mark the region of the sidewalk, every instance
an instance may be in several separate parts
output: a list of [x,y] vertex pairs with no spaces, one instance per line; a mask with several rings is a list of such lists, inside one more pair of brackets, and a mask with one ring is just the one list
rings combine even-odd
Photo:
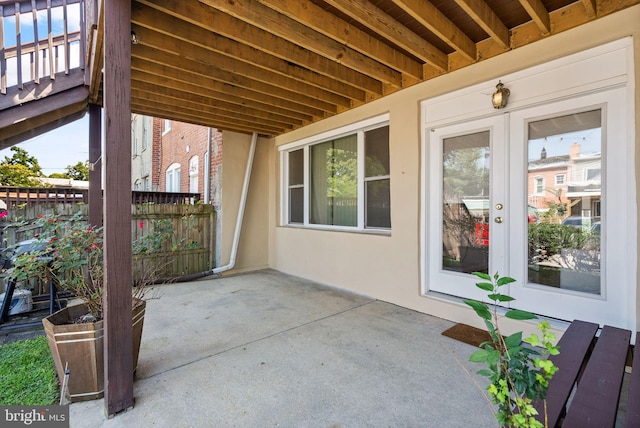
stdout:
[[498,425],[482,392],[483,379],[474,374],[480,367],[467,361],[474,348],[441,335],[452,323],[393,305],[269,270],[246,274],[158,287],[162,297],[148,301],[139,365],[134,385],[136,401],[134,409],[105,420],[103,399],[70,405],[71,427],[339,427],[489,427]]

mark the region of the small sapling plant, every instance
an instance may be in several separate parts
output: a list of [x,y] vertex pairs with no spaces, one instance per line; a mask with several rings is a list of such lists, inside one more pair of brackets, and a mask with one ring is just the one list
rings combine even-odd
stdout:
[[509,277],[500,277],[497,272],[493,277],[484,273],[473,272],[482,281],[475,284],[487,293],[490,304],[472,300],[464,300],[484,321],[491,340],[480,344],[480,348],[471,355],[470,361],[487,364],[487,368],[481,370],[477,373],[490,379],[490,383],[487,389],[490,399],[497,407],[496,418],[502,427],[535,428],[547,427],[546,414],[542,417],[544,424],[534,417],[539,414],[532,404],[537,400],[544,400],[549,386],[549,381],[558,369],[546,356],[559,354],[559,350],[555,344],[555,336],[550,330],[549,321],[541,321],[537,325],[541,335],[534,334],[524,339],[521,331],[505,337],[500,333],[499,319],[505,317],[517,320],[525,320],[538,319],[535,315],[525,311],[514,309],[503,311],[499,306],[516,300],[506,293],[501,293],[502,287],[516,281]]

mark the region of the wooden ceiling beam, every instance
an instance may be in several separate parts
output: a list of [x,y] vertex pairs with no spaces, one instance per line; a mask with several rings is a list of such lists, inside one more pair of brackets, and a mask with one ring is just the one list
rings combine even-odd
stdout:
[[284,39],[294,41],[298,45],[343,65],[370,76],[384,83],[400,88],[402,87],[402,76],[400,72],[373,59],[347,46],[313,30],[306,26],[255,1],[200,0],[201,2],[239,19],[270,32]]
[[165,119],[175,120],[188,123],[215,128],[219,130],[225,130],[249,134],[256,132],[264,136],[271,136],[276,135],[272,129],[263,129],[257,126],[246,126],[233,122],[232,123],[214,118],[208,118],[204,119],[200,117],[182,113],[171,109],[166,106],[145,102],[144,100],[132,99],[132,112],[143,115]]
[[[307,0],[300,0],[293,2],[286,0],[258,0],[264,5],[342,44],[347,45],[372,58],[395,69],[418,79],[422,79],[422,64],[397,51],[390,46],[373,38],[367,33],[354,26]],[[441,69],[446,70],[447,64],[447,55],[420,37],[367,2],[358,9],[355,1],[348,1],[345,9],[349,11],[350,16],[379,32],[382,30],[396,36],[399,31],[403,35],[399,37],[394,37],[391,41],[423,61],[432,63]],[[389,31],[389,28],[396,28],[396,31]],[[371,13],[376,16],[367,18]],[[331,5],[337,2],[327,1]],[[367,12],[362,10],[368,6]],[[377,25],[381,20],[385,21]]]
[[477,61],[477,55],[475,43],[437,8],[427,0],[393,0],[393,2],[422,25],[450,46],[472,61]]
[[[366,100],[366,92],[359,88],[299,66],[247,45],[220,35],[160,11],[139,3],[132,3],[132,23],[157,32],[166,36],[176,38],[182,42],[192,44],[219,54],[245,62],[251,65],[295,79],[301,82],[315,86],[320,89],[328,91],[346,98],[361,101]],[[139,40],[143,35],[137,34]]]
[[339,81],[356,87],[373,94],[382,95],[384,90],[381,82],[369,76],[337,63],[316,53],[303,49],[289,40],[284,39],[198,2],[175,0],[137,0],[136,3],[142,3],[165,13],[203,28],[207,30],[255,48],[289,62]]
[[199,111],[188,107],[188,104],[179,108],[171,101],[167,99],[164,100],[156,94],[137,90],[132,94],[132,100],[136,100],[137,104],[151,107],[155,106],[166,111],[171,111],[185,116],[189,116],[193,119],[203,121],[210,117],[212,121],[220,122],[233,123],[241,125],[247,129],[254,127],[270,132],[282,132],[290,130],[292,126],[281,126],[274,124],[266,124],[262,122],[257,122],[250,118],[243,118],[217,114],[203,114]]
[[211,78],[232,85],[242,87],[287,100],[291,101],[333,114],[338,112],[337,106],[328,102],[311,97],[303,93],[299,93],[279,86],[280,81],[286,80],[283,78],[271,83],[266,83],[245,77],[245,76],[221,69],[217,67],[200,63],[196,61],[185,61],[185,59],[177,55],[165,52],[142,44],[134,45],[132,51],[132,56],[136,58],[141,58],[158,64],[165,65],[181,70],[184,72],[190,72],[201,76],[205,78]]
[[351,99],[328,91],[255,66],[250,63],[244,62],[228,56],[224,56],[192,44],[183,42],[173,37],[159,33],[149,29],[137,26],[132,26],[139,38],[139,44],[132,49],[136,49],[140,46],[146,46],[180,57],[182,61],[186,61],[198,63],[208,67],[212,67],[257,81],[278,86],[279,88],[300,94],[304,94],[308,97],[334,105],[345,107],[351,107]]
[[199,115],[203,115],[230,122],[235,122],[247,124],[253,123],[266,129],[279,130],[280,132],[293,129],[294,125],[289,123],[285,124],[278,122],[263,119],[256,116],[226,111],[226,110],[202,104],[192,97],[181,99],[179,94],[175,93],[171,95],[165,94],[159,94],[152,89],[146,88],[140,90],[141,86],[137,86],[133,91],[132,97],[141,102],[145,102],[155,104],[164,104],[168,106],[172,106],[177,111],[195,116]]
[[177,109],[188,109],[193,110],[195,114],[200,110],[203,115],[213,114],[217,116],[234,118],[234,115],[240,119],[251,120],[267,125],[272,122],[283,128],[291,128],[295,125],[299,126],[302,125],[302,121],[296,120],[278,115],[273,114],[268,111],[254,109],[247,107],[230,107],[229,102],[225,105],[217,100],[195,93],[187,92],[171,88],[158,86],[147,82],[132,79],[132,88],[139,93],[146,93],[152,96],[147,99],[153,99],[161,103],[166,98],[165,104],[175,105]]
[[585,8],[588,19],[592,19],[596,18],[597,14],[597,9],[596,0],[582,0],[582,2]]
[[[235,95],[230,92],[223,92],[217,89],[218,85],[224,89],[224,85],[218,83],[213,81],[204,81],[196,76],[184,73],[179,73],[173,69],[168,69],[169,73],[152,74],[147,70],[142,71],[132,65],[132,80],[149,83],[158,86],[162,86],[190,93],[198,94],[211,99],[216,100],[217,105],[232,111],[235,107],[242,108],[246,107],[261,111],[268,111],[276,115],[288,118],[290,122],[304,124],[313,121],[313,115],[304,114],[294,109],[289,110],[274,106],[270,101],[275,99],[269,99],[263,96],[266,102],[255,101],[247,97],[240,95]],[[235,89],[227,85],[226,88],[230,90]],[[176,79],[177,75],[180,75],[181,80]],[[215,89],[209,88],[209,86],[217,87]],[[191,82],[185,82],[185,78]],[[188,78],[193,76],[193,80]],[[213,86],[208,84],[213,82]]]
[[325,112],[321,110],[288,100],[286,100],[253,90],[222,82],[196,74],[161,64],[154,63],[141,58],[134,58],[132,60],[132,70],[142,72],[160,79],[159,85],[171,85],[175,82],[197,86],[201,91],[213,94],[219,93],[222,97],[231,102],[236,98],[240,104],[246,105],[251,102],[270,105],[272,111],[295,118],[312,121],[316,119],[325,117]]
[[551,31],[551,22],[549,14],[541,0],[519,0],[520,3],[527,12],[532,19],[540,29],[543,35],[549,34]]
[[458,5],[494,40],[504,49],[509,49],[510,45],[510,37],[509,30],[506,26],[488,5],[484,0],[455,0]]

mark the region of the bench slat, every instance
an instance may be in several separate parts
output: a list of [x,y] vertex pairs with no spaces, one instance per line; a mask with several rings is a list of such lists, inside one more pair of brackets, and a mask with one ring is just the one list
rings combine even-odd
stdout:
[[[558,368],[551,382],[547,394],[547,419],[549,427],[555,427],[562,416],[568,399],[580,372],[599,326],[598,324],[578,320],[574,320],[564,333],[558,343],[560,354],[549,357]],[[540,422],[544,422],[544,404],[541,400],[534,403],[539,414],[537,418]]]
[[631,335],[630,331],[609,326],[605,326],[603,329],[581,379],[577,391],[567,412],[563,427],[567,428],[610,427],[614,427],[628,349]]
[[640,334],[636,334],[636,338],[632,366],[632,370],[630,378],[630,383],[625,427],[629,428],[635,428],[640,427]]

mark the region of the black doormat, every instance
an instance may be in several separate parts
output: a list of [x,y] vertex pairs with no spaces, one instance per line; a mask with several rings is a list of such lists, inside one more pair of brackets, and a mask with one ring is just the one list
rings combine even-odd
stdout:
[[492,340],[489,334],[487,331],[464,324],[459,323],[442,332],[442,335],[446,336],[477,347],[483,342]]

